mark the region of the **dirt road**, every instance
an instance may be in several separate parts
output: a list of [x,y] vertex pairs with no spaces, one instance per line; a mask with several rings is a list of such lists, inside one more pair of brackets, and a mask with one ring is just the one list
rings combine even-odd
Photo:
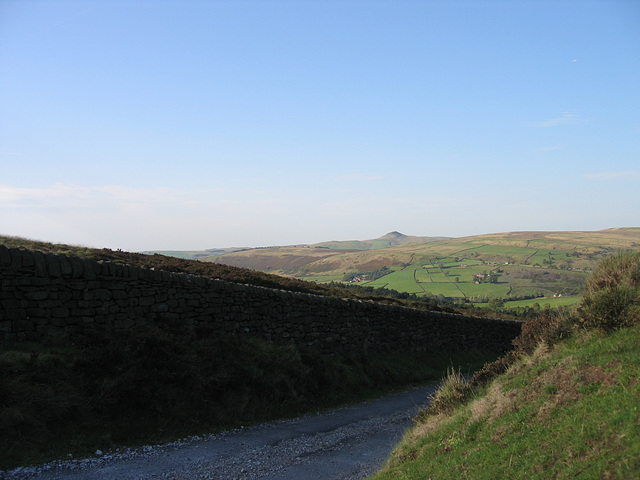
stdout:
[[56,466],[0,473],[0,478],[12,479],[75,480],[136,480],[159,479],[169,480],[232,479],[296,480],[361,479],[373,473],[380,468],[393,448],[401,439],[404,431],[411,426],[411,419],[426,403],[429,395],[436,387],[426,387],[326,413],[270,423],[162,446],[151,446],[117,455],[99,455],[99,458],[80,460]]

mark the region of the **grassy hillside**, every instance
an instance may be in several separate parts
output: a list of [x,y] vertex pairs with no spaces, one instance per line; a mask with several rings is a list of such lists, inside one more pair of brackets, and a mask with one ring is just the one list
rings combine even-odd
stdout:
[[528,305],[549,306],[578,304],[578,295],[589,274],[599,261],[617,251],[640,250],[640,228],[623,228],[591,232],[512,232],[417,243],[413,242],[375,249],[362,249],[354,243],[337,246],[330,242],[314,246],[261,248],[221,255],[209,260],[289,276],[319,283],[337,282],[356,283],[361,286],[392,289],[422,297],[445,297],[485,307],[492,298],[502,299],[506,307],[523,305],[509,303],[533,299]]
[[529,478],[534,479],[565,478],[593,478],[640,479],[640,353],[637,348],[640,343],[640,326],[608,335],[594,334],[578,337],[549,351],[542,347],[533,354],[520,360],[506,373],[452,414],[440,414],[421,419],[413,430],[409,432],[384,469],[375,479],[461,479]]
[[524,325],[522,336],[516,341],[517,349],[496,362],[486,365],[468,384],[453,370],[447,377],[443,386],[433,397],[431,406],[417,416],[415,425],[392,455],[384,469],[372,478],[377,479],[461,479],[527,478],[534,479],[564,478],[640,479],[640,310],[640,254],[614,256],[601,263],[588,282],[581,305],[569,315],[540,317]]

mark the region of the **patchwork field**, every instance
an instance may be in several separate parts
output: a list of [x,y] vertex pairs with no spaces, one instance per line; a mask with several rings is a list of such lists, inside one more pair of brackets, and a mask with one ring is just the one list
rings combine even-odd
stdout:
[[421,296],[444,297],[463,300],[482,305],[495,298],[504,301],[506,306],[529,306],[534,304],[555,306],[575,304],[579,299],[578,293],[597,262],[617,251],[640,250],[640,228],[618,228],[592,232],[511,232],[459,238],[425,237],[407,237],[395,231],[378,239],[366,241],[330,242],[314,245],[252,249],[199,258],[202,260],[249,268],[321,283],[335,282],[377,288],[384,288]]

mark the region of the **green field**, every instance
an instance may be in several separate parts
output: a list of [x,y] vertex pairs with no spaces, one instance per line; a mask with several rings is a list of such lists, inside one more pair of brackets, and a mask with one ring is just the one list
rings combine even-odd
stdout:
[[458,297],[462,297],[462,293],[460,290],[460,285],[453,283],[446,283],[441,283],[422,284],[425,292],[434,295],[442,295],[453,298]]
[[378,288],[380,287],[391,288],[400,291],[410,293],[414,293],[419,295],[424,294],[424,290],[420,286],[414,279],[414,269],[410,268],[405,268],[393,272],[379,279],[369,282],[360,282],[364,286],[370,286]]
[[500,284],[481,284],[477,285],[472,283],[460,285],[462,291],[465,293],[466,297],[484,296],[493,297],[498,297],[502,298],[508,296],[509,286]]
[[[498,239],[491,243],[476,241],[462,244],[460,249],[452,250],[449,242],[434,242],[424,247],[425,251],[415,246],[416,251],[400,265],[389,265],[389,273],[374,280],[367,280],[368,272],[361,272],[359,285],[377,288],[382,287],[419,296],[442,296],[452,299],[466,299],[475,303],[482,297],[481,306],[486,306],[487,299],[496,298],[502,299],[506,308],[528,306],[540,303],[539,297],[544,297],[544,303],[554,307],[576,304],[580,290],[596,261],[610,254],[612,247],[593,247],[582,245],[580,250],[576,241],[542,240],[509,243]],[[400,259],[400,248],[407,250],[406,246],[389,249]],[[322,276],[306,277],[316,281],[325,281]],[[336,275],[329,278],[335,281]]]
[[298,279],[310,282],[323,283],[338,282],[342,282],[343,278],[343,275],[323,275],[320,277],[316,275],[314,276],[305,276],[297,277]]
[[548,304],[552,308],[556,308],[560,306],[570,306],[577,305],[582,297],[574,294],[573,296],[553,297],[545,297],[527,300],[505,302],[505,307],[531,307],[536,303],[543,308]]
[[[588,273],[580,271],[567,271],[556,269],[548,269],[515,263],[501,264],[490,261],[483,262],[481,257],[472,260],[441,257],[436,260],[425,257],[414,256],[410,264],[389,269],[389,273],[375,280],[367,281],[365,273],[362,281],[356,282],[362,286],[391,289],[421,296],[425,295],[442,296],[454,299],[472,299],[476,297],[499,298],[506,300],[505,306],[510,307],[536,304],[536,299],[529,300],[509,301],[510,298],[517,299],[527,296],[546,296],[553,307],[575,303],[575,297],[559,297],[563,300],[553,298],[554,294],[563,293],[577,293]],[[514,253],[517,249],[486,246],[479,250],[485,250],[493,256],[498,252]],[[339,281],[336,275],[328,276],[302,277],[314,281]],[[475,277],[475,275],[492,275],[494,282]],[[522,258],[532,258],[533,251],[527,250]],[[547,253],[544,258],[550,258]]]
[[[423,297],[446,297],[452,300],[483,301],[493,298],[503,299],[508,307],[521,305],[518,301],[536,303],[536,297],[552,298],[556,295],[577,295],[596,264],[616,251],[640,250],[640,228],[615,228],[593,232],[509,232],[458,238],[430,237],[430,241],[420,240],[427,237],[408,237],[395,232],[373,240],[361,241],[332,241],[315,245],[250,249],[222,254],[210,259],[214,262],[320,283],[341,282],[367,287],[384,288]],[[572,301],[568,298],[549,302],[554,305]]]

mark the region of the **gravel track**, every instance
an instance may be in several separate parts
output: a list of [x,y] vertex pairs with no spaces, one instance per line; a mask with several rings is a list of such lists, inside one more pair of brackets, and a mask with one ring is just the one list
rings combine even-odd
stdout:
[[349,480],[362,479],[378,470],[409,427],[418,410],[426,405],[429,395],[436,387],[432,386],[417,389],[325,413],[269,423],[204,437],[196,437],[164,445],[148,446],[119,453],[97,453],[96,458],[53,463],[41,466],[0,472],[0,479],[23,480],[39,479],[46,480],[198,480],[202,479],[247,480],[315,480],[334,479]]

